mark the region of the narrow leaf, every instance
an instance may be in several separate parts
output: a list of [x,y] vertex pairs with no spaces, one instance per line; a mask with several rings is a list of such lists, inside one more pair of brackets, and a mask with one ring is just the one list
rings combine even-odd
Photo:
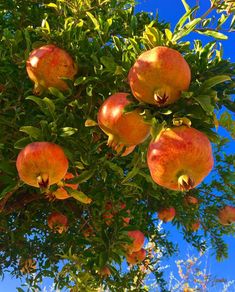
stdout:
[[195,30],[195,32],[196,32],[203,35],[214,37],[216,39],[225,40],[229,39],[227,38],[229,37],[219,32],[212,30]]

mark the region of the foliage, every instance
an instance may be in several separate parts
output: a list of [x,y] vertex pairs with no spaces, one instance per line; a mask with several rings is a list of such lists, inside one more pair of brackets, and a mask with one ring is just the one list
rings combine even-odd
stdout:
[[[225,152],[229,141],[216,133],[219,124],[235,137],[232,114],[235,110],[232,96],[235,92],[235,64],[223,59],[221,44],[217,41],[228,37],[220,31],[227,24],[229,32],[234,30],[235,20],[229,5],[222,1],[214,1],[209,11],[198,17],[199,6],[191,8],[182,0],[186,11],[172,31],[169,23],[164,23],[144,12],[134,14],[134,1],[129,0],[72,0],[43,1],[35,0],[21,1],[9,0],[0,5],[0,150],[0,272],[2,276],[9,268],[14,277],[23,277],[19,266],[20,260],[35,259],[37,264],[36,277],[27,276],[33,290],[44,276],[52,277],[59,288],[67,287],[74,291],[95,291],[101,287],[115,291],[119,290],[148,291],[144,283],[145,273],[141,272],[141,264],[123,272],[124,249],[122,245],[128,242],[127,231],[138,229],[144,232],[147,240],[154,242],[159,250],[164,250],[162,257],[170,257],[177,248],[176,244],[167,240],[167,232],[157,229],[156,211],[165,206],[174,206],[178,214],[172,223],[184,234],[184,238],[199,250],[205,250],[208,245],[212,246],[219,260],[227,256],[227,247],[223,240],[223,234],[234,234],[234,227],[219,225],[217,217],[218,209],[225,204],[234,204],[234,155]],[[151,122],[155,135],[163,125],[172,126],[177,119],[181,123],[184,117],[190,119],[194,127],[207,134],[213,144],[215,165],[210,178],[189,193],[200,200],[199,208],[186,208],[183,202],[185,193],[171,191],[161,188],[152,181],[146,163],[146,150],[151,138],[136,148],[134,152],[122,158],[106,146],[107,137],[95,123],[100,105],[110,94],[121,91],[131,93],[126,76],[140,53],[158,45],[166,45],[180,51],[190,65],[192,72],[192,81],[188,92],[184,92],[178,102],[163,109],[137,102],[131,95],[132,104],[126,109],[140,108],[147,121]],[[32,141],[50,141],[61,145],[69,159],[71,172],[79,174],[72,182],[79,183],[79,192],[67,200],[48,200],[40,190],[26,185],[19,181],[15,163],[18,151]],[[64,94],[53,87],[39,97],[33,94],[33,85],[26,74],[25,65],[29,54],[35,47],[51,43],[55,44],[69,52],[78,65],[79,71],[74,82],[68,81],[71,89]],[[110,201],[116,206],[122,201],[130,211],[131,222],[128,226],[123,225],[122,217],[127,215],[125,209],[119,212],[110,226],[104,222],[102,215],[105,211],[105,204]],[[47,218],[54,210],[67,215],[70,229],[64,234],[53,234],[47,225]],[[152,274],[165,290],[163,276],[156,257],[149,252],[144,264],[151,267]],[[214,40],[204,45],[199,39],[191,43],[185,39],[192,32],[212,36]],[[197,217],[201,221],[201,232],[191,233],[187,228]],[[107,265],[112,273],[110,277],[101,277],[98,272]],[[84,194],[92,199],[92,204],[83,204],[80,199]],[[86,238],[83,234],[87,227],[92,227],[93,234]],[[211,12],[217,13],[217,17],[208,18]],[[61,259],[65,261],[61,272]]]

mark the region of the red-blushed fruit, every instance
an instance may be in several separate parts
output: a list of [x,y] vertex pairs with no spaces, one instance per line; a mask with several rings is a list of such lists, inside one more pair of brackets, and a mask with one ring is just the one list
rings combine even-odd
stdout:
[[57,184],[61,186],[61,187],[58,188],[53,194],[56,199],[63,200],[71,197],[66,190],[62,187],[63,185],[67,187],[69,187],[75,190],[77,190],[78,186],[78,184],[76,184],[66,183],[66,179],[67,180],[74,178],[74,175],[72,173],[68,172],[67,172],[65,176],[61,182]]
[[44,89],[48,89],[50,87],[54,87],[62,91],[69,89],[67,83],[60,78],[64,77],[68,79],[73,80],[75,75],[77,72],[77,67],[71,57],[67,52],[60,48],[52,44],[50,44],[38,48],[34,50],[30,53],[29,57],[26,63],[26,68],[29,78],[35,83],[34,90],[35,94],[41,94]]
[[100,276],[105,277],[107,277],[111,275],[111,273],[110,269],[106,266],[102,268],[99,272]]
[[150,132],[150,125],[146,123],[140,113],[137,109],[133,111],[125,113],[123,112],[124,108],[131,102],[127,99],[128,93],[117,93],[107,98],[101,106],[98,113],[98,122],[99,126],[108,136],[108,140],[107,145],[111,147],[119,153],[125,145],[129,153],[135,150],[129,147],[134,146],[141,143],[149,136]]
[[168,208],[163,208],[158,211],[158,218],[163,221],[166,222],[172,221],[174,218],[176,214],[175,208],[174,207],[170,207]]
[[147,162],[153,180],[161,186],[173,190],[178,190],[185,191],[193,188],[200,184],[203,180],[210,172],[213,166],[213,157],[211,144],[207,136],[203,133],[193,128],[190,128],[186,126],[180,126],[178,127],[168,128],[162,131],[155,140],[150,143],[147,155]]
[[191,79],[191,71],[189,65],[178,51],[164,46],[158,46],[141,54],[136,61],[130,70],[128,76],[129,83],[133,94],[139,101],[160,106],[165,106],[173,103],[179,99],[182,91],[187,91],[189,87]]
[[62,148],[56,144],[49,142],[34,142],[29,144],[23,149],[19,153],[17,158],[16,165],[20,179],[25,183],[31,186],[38,187],[45,189],[54,184],[59,182],[65,175],[67,171],[68,167],[68,160]]
[[141,231],[137,230],[132,230],[134,231],[128,231],[128,236],[133,240],[132,243],[131,243],[126,246],[125,247],[127,251],[128,254],[139,251],[142,247],[143,247],[145,238],[143,233]]
[[68,218],[64,215],[61,213],[57,212],[53,212],[48,218],[48,224],[49,228],[53,230],[55,232],[59,232],[57,233],[61,234],[66,231],[67,231],[68,227]]
[[183,200],[184,200],[184,204],[187,206],[194,205],[194,206],[198,206],[198,199],[195,197],[190,195],[186,195]]
[[92,226],[88,226],[84,228],[82,232],[83,236],[86,238],[91,237],[89,236],[94,236],[95,234],[94,235],[94,230]]
[[126,259],[128,263],[134,265],[143,261],[146,257],[146,250],[142,248],[139,251],[131,253],[132,254],[126,254]]
[[223,225],[229,225],[234,222],[235,222],[235,207],[227,205],[225,206],[221,209],[219,210],[218,215],[219,222]]
[[187,230],[191,232],[196,232],[200,227],[200,222],[201,221],[197,220],[195,221],[191,224],[187,226]]

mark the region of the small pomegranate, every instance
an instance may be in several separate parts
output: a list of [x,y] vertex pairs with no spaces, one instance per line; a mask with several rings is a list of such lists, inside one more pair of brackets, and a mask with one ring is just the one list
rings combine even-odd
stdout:
[[164,46],[158,46],[141,54],[129,72],[128,77],[129,83],[133,94],[139,101],[160,106],[165,106],[173,103],[179,99],[182,91],[187,91],[189,87],[191,79],[191,71],[189,65],[178,51]]
[[106,266],[102,268],[99,272],[100,276],[105,277],[107,277],[111,275],[111,271],[110,271],[109,267]]
[[205,134],[193,128],[190,128],[186,126],[180,126],[166,129],[161,132],[155,140],[150,143],[147,155],[147,162],[153,180],[158,184],[172,190],[181,190],[183,191],[191,189],[195,187],[202,182],[205,177],[209,174],[213,166],[213,161],[212,148],[209,140]]
[[67,231],[68,227],[68,220],[66,216],[61,213],[57,212],[53,212],[48,218],[48,224],[49,228],[53,230],[55,232],[57,232],[61,234],[66,231]]
[[65,175],[67,171],[68,167],[68,161],[61,147],[56,144],[49,142],[34,142],[29,144],[23,149],[19,153],[17,158],[16,165],[20,179],[27,184],[31,186],[38,187],[43,189],[47,189],[51,185],[59,182]]
[[52,44],[49,44],[36,49],[31,52],[28,59],[26,63],[26,68],[29,78],[35,83],[34,90],[36,94],[41,94],[44,89],[48,89],[50,87],[54,87],[62,91],[68,90],[68,86],[65,81],[60,78],[64,77],[73,80],[75,75],[77,72],[77,68],[73,60],[69,54],[65,51]]
[[116,93],[105,100],[101,106],[98,113],[98,121],[99,127],[109,136],[108,140],[107,145],[120,152],[125,145],[130,151],[135,150],[129,147],[134,146],[141,143],[149,136],[150,132],[150,125],[145,122],[143,118],[140,114],[138,110],[126,113],[123,112],[124,108],[130,103],[127,98],[128,94],[126,93]]
[[229,225],[234,222],[235,222],[235,207],[227,205],[228,206],[225,206],[221,209],[219,210],[218,214],[219,222],[223,225]]
[[197,207],[198,205],[198,199],[195,197],[190,195],[186,195],[183,200],[185,205],[188,206],[193,206]]
[[158,211],[158,218],[164,222],[168,222],[173,220],[176,214],[175,208],[173,207],[169,207],[171,208],[162,208],[162,209]]
[[63,200],[71,197],[68,193],[63,187],[64,186],[70,187],[71,188],[75,190],[78,188],[78,184],[72,184],[66,183],[66,179],[67,180],[74,178],[74,175],[71,173],[69,172],[68,171],[63,179],[63,181],[58,183],[59,187],[60,186],[53,194],[56,199]]
[[31,258],[29,258],[25,260],[21,259],[19,265],[20,267],[20,271],[24,274],[29,274],[35,272],[37,263],[36,264],[36,260]]
[[187,229],[192,232],[196,232],[200,227],[200,222],[201,221],[197,220],[191,224],[192,225],[187,228]]
[[144,234],[142,232],[138,230],[133,230],[135,231],[130,231],[129,230],[128,235],[133,241],[132,243],[126,246],[126,248],[128,252],[128,254],[130,254],[134,252],[136,252],[140,250],[144,244],[144,239],[145,241]]
[[146,250],[142,248],[139,251],[131,253],[132,254],[126,254],[126,259],[128,263],[134,265],[143,261],[146,257]]

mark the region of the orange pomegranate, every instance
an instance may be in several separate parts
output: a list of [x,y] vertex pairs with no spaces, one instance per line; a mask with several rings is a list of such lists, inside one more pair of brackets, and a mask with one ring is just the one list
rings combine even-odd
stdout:
[[136,61],[130,70],[128,76],[129,83],[133,94],[139,101],[160,106],[165,106],[173,103],[179,99],[182,91],[187,91],[189,87],[191,79],[191,71],[189,65],[178,51],[164,46],[158,46],[141,54]]
[[46,190],[49,186],[58,182],[64,177],[67,171],[68,167],[68,160],[64,153],[62,148],[56,144],[49,142],[34,142],[29,144],[23,149],[19,153],[16,161],[16,165],[20,179],[27,184],[31,186],[38,187]]
[[140,114],[138,110],[126,113],[123,112],[124,108],[130,103],[127,98],[128,94],[126,93],[117,93],[107,98],[101,106],[98,113],[98,122],[99,126],[108,136],[108,140],[107,145],[111,147],[119,153],[125,145],[131,152],[133,149],[128,147],[137,145],[141,143],[149,136],[150,130],[150,125],[145,122],[143,118]]
[[53,230],[55,232],[62,233],[66,231],[67,231],[68,227],[68,220],[66,216],[61,213],[57,212],[53,212],[48,218],[48,224],[49,228]]
[[68,90],[68,86],[65,81],[60,78],[64,77],[73,80],[75,75],[77,72],[77,68],[73,60],[69,54],[65,51],[52,44],[49,44],[36,49],[31,52],[28,59],[26,63],[26,68],[29,78],[35,83],[34,90],[36,94],[41,94],[44,89],[48,89],[50,87],[54,87],[62,91]]
[[198,203],[199,203],[197,198],[193,196],[189,195],[186,195],[183,200],[185,205],[188,206],[193,206],[198,207]]
[[167,128],[160,133],[155,140],[150,143],[147,155],[147,162],[153,180],[159,185],[172,190],[181,190],[183,191],[191,189],[195,187],[202,182],[205,177],[209,174],[213,166],[213,161],[212,148],[209,140],[205,134],[193,128],[190,128],[186,126],[181,126],[179,127]]
[[128,236],[133,240],[131,244],[127,245],[126,250],[127,248],[128,253],[130,254],[134,252],[136,252],[140,250],[144,244],[144,239],[145,241],[144,234],[140,231],[138,230],[128,231]]
[[200,228],[200,222],[201,221],[197,220],[195,221],[191,224],[191,225],[187,227],[188,231],[195,232]]
[[145,259],[146,255],[146,250],[142,248],[139,251],[131,253],[132,254],[126,254],[126,259],[128,263],[134,265],[141,262]]
[[175,208],[173,207],[169,207],[171,208],[162,208],[162,209],[158,211],[158,218],[164,222],[168,222],[173,220],[176,214]]
[[60,186],[53,194],[56,199],[63,200],[71,197],[68,193],[63,187],[64,186],[70,187],[71,188],[75,190],[78,188],[78,184],[76,184],[66,183],[66,179],[67,180],[74,178],[74,175],[72,173],[68,172],[67,172],[65,176],[61,182],[57,184]]
[[227,205],[228,206],[225,206],[221,209],[219,210],[218,214],[219,222],[223,225],[229,225],[234,222],[235,222],[235,207]]

